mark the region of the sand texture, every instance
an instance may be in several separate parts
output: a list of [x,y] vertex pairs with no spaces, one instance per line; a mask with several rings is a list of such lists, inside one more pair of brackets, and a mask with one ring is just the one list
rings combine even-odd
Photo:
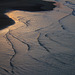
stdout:
[[[42,5],[44,2],[50,3],[48,2],[52,1],[57,3],[53,5],[57,5],[57,7],[53,8],[55,10],[50,10],[50,9],[46,11],[47,10],[43,11],[39,10],[35,12],[35,11],[26,10],[18,8],[20,1],[20,0],[16,0],[16,2],[18,1],[17,8],[15,8],[15,4],[13,7],[13,5],[15,1],[13,0],[13,2],[7,2],[4,4],[9,6],[7,7],[3,9],[5,10],[1,10],[1,13],[3,13],[3,16],[6,15],[12,20],[10,26],[7,27],[0,30],[0,75],[75,75],[75,0],[44,0],[46,1],[39,0],[35,0],[32,4],[40,4],[41,1]],[[11,7],[9,11],[3,12],[9,7],[10,3],[11,5]],[[40,8],[44,9],[48,8],[49,4],[48,6],[42,7]],[[2,1],[2,9],[4,3]],[[0,21],[1,23],[2,25],[2,22],[3,21]],[[25,1],[23,0],[21,1],[23,1],[22,3]],[[3,20],[2,19],[1,17],[0,20]],[[1,7],[1,3],[0,5]]]

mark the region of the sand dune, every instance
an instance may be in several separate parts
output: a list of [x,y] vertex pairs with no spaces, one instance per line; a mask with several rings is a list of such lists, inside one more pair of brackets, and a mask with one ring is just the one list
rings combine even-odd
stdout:
[[[54,9],[54,8],[57,6],[53,4],[56,3],[51,1],[49,3],[49,1],[35,0],[29,0],[31,1],[25,0],[15,0],[17,1],[13,0],[14,1],[6,0],[8,1],[4,0],[2,1],[0,1],[0,21],[1,19],[0,24],[0,29],[2,29],[8,27],[10,25],[14,24],[15,23],[11,18],[7,17],[4,13],[14,10],[18,10],[27,11],[36,11],[34,12],[39,11],[48,11],[49,9],[49,11]],[[9,20],[10,20],[10,21],[9,22]],[[5,25],[5,23],[6,23],[6,24]]]
[[[61,7],[57,7],[53,9],[55,10],[49,11],[41,11],[33,12],[21,10],[16,9],[5,13],[5,15],[6,15],[14,21],[16,22],[12,25],[4,29],[0,30],[0,75],[75,75],[75,28],[75,14],[74,16],[75,10],[74,12],[75,7],[74,0],[67,0],[69,1],[63,0],[46,0],[49,1],[55,1],[59,3]],[[37,0],[34,2],[40,1],[42,0]],[[17,3],[17,1],[19,2],[21,0],[16,0]],[[4,15],[3,16],[5,19]]]

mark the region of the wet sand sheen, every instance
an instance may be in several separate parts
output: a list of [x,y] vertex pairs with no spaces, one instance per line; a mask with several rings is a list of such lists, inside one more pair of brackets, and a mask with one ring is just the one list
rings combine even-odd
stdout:
[[[50,10],[53,10],[53,8],[55,8],[56,7],[56,5],[54,5],[55,2],[42,1],[42,0],[39,0],[37,1],[37,0],[34,1],[34,0],[31,1],[27,1],[27,0],[24,1],[24,0],[18,1],[16,2],[16,1],[14,2],[14,0],[13,0],[13,2],[11,2],[8,0],[8,2],[6,2],[5,5],[4,2],[1,1],[1,4],[0,4],[0,11],[1,13],[0,13],[0,30],[6,28],[7,27],[10,25],[14,24],[15,22],[10,18],[8,16],[4,15],[5,12],[12,9],[12,10],[22,10],[22,11],[30,11],[30,12],[36,12],[39,11],[40,12],[40,11],[50,11]],[[15,3],[16,3],[16,4]],[[2,5],[3,4],[3,5]],[[15,5],[14,4],[15,4]]]

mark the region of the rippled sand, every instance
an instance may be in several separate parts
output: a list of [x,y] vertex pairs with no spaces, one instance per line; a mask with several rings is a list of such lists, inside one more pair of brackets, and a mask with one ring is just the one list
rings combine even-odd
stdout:
[[15,24],[12,25],[2,30],[0,30],[0,74],[3,75],[75,75],[75,1],[73,0],[67,0],[69,1],[63,0],[46,0],[49,1],[55,1],[59,3],[55,4],[56,5],[61,5],[57,7],[52,11],[45,11],[33,12],[18,10],[14,10],[5,13],[7,16],[15,21]]

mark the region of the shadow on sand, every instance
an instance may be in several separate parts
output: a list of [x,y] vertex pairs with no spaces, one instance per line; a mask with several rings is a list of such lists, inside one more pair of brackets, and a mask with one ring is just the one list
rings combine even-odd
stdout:
[[7,0],[3,0],[1,1],[0,2],[0,30],[5,28],[9,26],[10,25],[14,24],[15,22],[11,19],[5,15],[3,14],[7,11],[6,10],[10,9],[11,11],[11,9],[16,10],[28,11],[33,12],[48,11],[53,10],[53,8],[57,7],[54,5],[52,5],[56,2],[52,2],[40,0],[11,0],[13,1]]
[[7,16],[3,14],[0,14],[0,30],[1,30],[9,26],[14,24],[16,22]]

